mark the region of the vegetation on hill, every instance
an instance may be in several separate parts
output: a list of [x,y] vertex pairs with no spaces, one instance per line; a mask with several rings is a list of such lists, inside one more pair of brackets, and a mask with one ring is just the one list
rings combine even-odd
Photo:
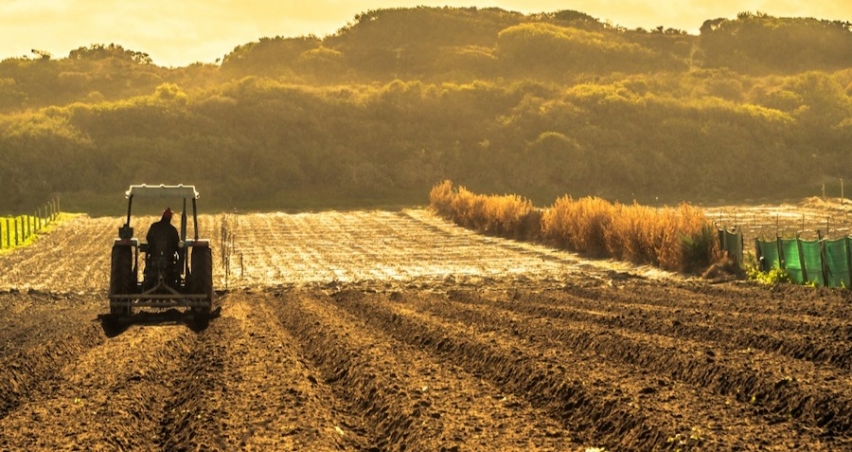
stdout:
[[98,213],[121,213],[121,194],[130,183],[194,183],[202,190],[208,207],[255,209],[312,208],[425,202],[424,195],[438,180],[451,179],[477,191],[521,193],[540,204],[567,193],[631,202],[765,198],[812,195],[823,184],[852,176],[852,162],[846,159],[852,139],[852,33],[849,23],[742,13],[735,19],[708,19],[697,37],[674,29],[628,30],[574,11],[528,15],[496,9],[416,7],[367,11],[329,37],[268,38],[238,46],[218,64],[195,64],[174,69],[155,66],[147,54],[110,44],[74,49],[63,59],[36,50],[34,57],[0,60],[0,213],[24,211],[59,193],[66,208]]

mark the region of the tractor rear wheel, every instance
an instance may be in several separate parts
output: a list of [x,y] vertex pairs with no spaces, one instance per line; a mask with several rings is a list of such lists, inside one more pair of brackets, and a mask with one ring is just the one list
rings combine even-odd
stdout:
[[192,309],[193,314],[198,317],[200,322],[206,323],[212,311],[213,299],[213,278],[212,274],[213,266],[213,262],[211,249],[206,247],[192,249],[191,260],[192,293],[197,294],[202,294],[206,295],[206,305],[203,307],[197,307]]
[[[110,285],[110,295],[117,294],[128,294],[132,293],[135,283],[135,278],[133,272],[133,251],[131,247],[117,245],[112,248],[111,262]],[[110,315],[131,315],[131,307],[114,307],[110,306]]]

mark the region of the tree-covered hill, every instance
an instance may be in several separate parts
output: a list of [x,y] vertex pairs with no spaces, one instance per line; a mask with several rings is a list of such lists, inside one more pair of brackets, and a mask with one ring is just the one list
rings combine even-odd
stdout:
[[237,47],[217,64],[195,64],[179,68],[156,67],[145,53],[110,44],[75,49],[62,59],[36,50],[33,58],[11,58],[0,64],[0,212],[26,210],[59,193],[68,208],[105,214],[121,209],[121,193],[131,183],[194,183],[204,192],[207,207],[261,209],[423,203],[431,185],[446,178],[481,192],[515,192],[547,204],[560,194],[593,195],[622,200],[704,201],[813,195],[820,185],[852,177],[852,97],[852,32],[848,23],[742,13],[734,20],[708,19],[697,36],[670,29],[628,30],[575,11],[528,15],[496,9],[418,7],[367,11],[329,37],[266,38]]

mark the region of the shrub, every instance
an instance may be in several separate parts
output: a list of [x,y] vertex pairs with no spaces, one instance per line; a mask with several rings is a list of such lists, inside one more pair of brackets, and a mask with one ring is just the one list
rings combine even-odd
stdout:
[[747,270],[747,275],[750,280],[753,280],[765,285],[776,285],[780,283],[790,283],[791,279],[788,273],[777,266],[767,272],[763,272],[755,267],[749,267]]
[[599,257],[606,256],[608,252],[605,241],[606,233],[617,210],[615,206],[600,198],[590,197],[574,201],[569,195],[556,200],[554,205],[543,214],[542,223],[542,232],[545,239],[551,240],[560,246]]
[[517,239],[534,240],[540,235],[540,213],[535,209],[530,201],[517,195],[494,195],[490,196],[474,194],[462,186],[454,190],[452,182],[448,180],[434,186],[430,193],[430,205],[436,213],[464,227],[488,234]]
[[684,203],[676,208],[652,208],[635,204],[626,206],[594,197],[588,197],[575,200],[569,196],[559,197],[551,207],[543,210],[537,209],[526,199],[517,195],[478,195],[462,187],[455,189],[448,180],[434,186],[430,193],[430,204],[435,212],[459,225],[485,233],[509,238],[543,241],[557,247],[568,249],[596,257],[610,257],[640,264],[651,264],[666,270],[690,273],[701,272],[721,257],[715,231],[702,210]]

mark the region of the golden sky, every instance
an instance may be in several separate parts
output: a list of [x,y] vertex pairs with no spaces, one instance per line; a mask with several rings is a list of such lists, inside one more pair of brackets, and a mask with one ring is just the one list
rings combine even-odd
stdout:
[[821,19],[852,21],[852,0],[513,0],[419,1],[387,0],[315,0],[304,2],[281,0],[0,0],[0,59],[31,55],[31,49],[48,51],[56,58],[66,57],[70,51],[82,46],[115,43],[127,49],[148,53],[157,65],[182,67],[195,62],[214,62],[238,46],[265,37],[283,36],[292,37],[313,34],[321,37],[335,32],[359,13],[374,9],[418,6],[460,6],[495,7],[527,13],[570,9],[586,13],[601,20],[630,28],[642,27],[648,29],[662,25],[696,34],[704,20],[723,17],[732,19],[741,11],[759,11],[782,17],[815,17]]

